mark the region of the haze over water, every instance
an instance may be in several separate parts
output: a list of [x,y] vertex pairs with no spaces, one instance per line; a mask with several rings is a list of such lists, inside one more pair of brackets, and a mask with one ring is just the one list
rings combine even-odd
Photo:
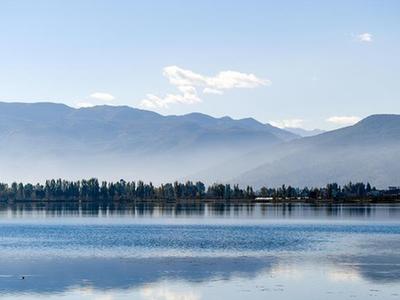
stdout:
[[398,251],[400,244],[400,205],[369,205],[365,206],[343,205],[322,206],[302,205],[238,205],[220,204],[154,205],[150,204],[128,205],[75,204],[31,205],[22,204],[0,207],[0,298],[5,299],[31,298],[72,299],[238,299],[249,296],[253,299],[351,299],[355,298],[400,299],[400,255]]

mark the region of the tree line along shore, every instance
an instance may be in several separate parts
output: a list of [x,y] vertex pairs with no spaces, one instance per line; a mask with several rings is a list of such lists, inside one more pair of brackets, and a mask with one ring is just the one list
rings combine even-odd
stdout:
[[44,184],[19,183],[15,182],[11,184],[0,183],[0,201],[122,201],[135,201],[139,200],[166,201],[192,200],[201,201],[223,200],[230,201],[293,201],[368,201],[396,201],[400,199],[400,187],[389,187],[385,189],[377,189],[369,183],[349,183],[342,186],[336,183],[330,183],[323,187],[305,187],[301,188],[283,185],[277,188],[264,186],[257,190],[250,186],[242,187],[238,185],[215,183],[207,186],[200,181],[196,182],[188,181],[184,183],[180,182],[167,183],[156,186],[151,183],[146,183],[142,181],[129,181],[122,180],[115,182],[98,181],[95,177],[87,180],[70,181],[61,179],[46,180]]

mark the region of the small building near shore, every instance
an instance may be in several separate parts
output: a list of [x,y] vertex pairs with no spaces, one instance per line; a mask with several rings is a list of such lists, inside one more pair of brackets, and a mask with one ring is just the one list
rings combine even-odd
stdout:
[[265,202],[269,201],[273,201],[275,199],[272,197],[256,197],[255,200],[258,201],[267,201]]

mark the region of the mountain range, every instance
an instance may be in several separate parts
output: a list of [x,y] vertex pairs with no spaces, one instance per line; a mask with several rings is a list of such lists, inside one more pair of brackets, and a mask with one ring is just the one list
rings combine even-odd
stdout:
[[307,137],[267,124],[263,124],[251,118],[236,120],[229,117],[216,118],[203,114],[195,113],[179,116],[165,116],[149,111],[123,106],[99,106],[76,109],[62,104],[48,103],[4,103],[0,104],[0,181],[42,181],[48,178],[61,177],[71,179],[90,177],[109,180],[136,180],[141,179],[157,183],[179,179],[202,180],[208,183],[215,181],[245,184],[275,186],[283,184],[299,186],[319,186],[330,182],[369,181],[379,186],[396,185],[400,184],[400,115],[374,115],[364,119],[355,125]]
[[317,135],[325,132],[324,130],[318,129],[307,130],[302,128],[296,127],[284,127],[283,129],[292,133],[298,135],[302,137],[307,137]]
[[116,180],[122,178],[151,180],[155,182],[170,180],[195,172],[206,167],[210,167],[225,159],[236,157],[250,151],[267,147],[300,137],[294,134],[269,125],[265,125],[251,118],[235,120],[229,117],[215,118],[199,113],[193,113],[181,116],[165,116],[152,112],[124,106],[100,106],[76,109],[62,104],[48,103],[0,103],[0,160],[1,166],[0,175],[2,180],[25,180],[36,181],[51,177],[65,177],[77,179],[83,177],[95,176],[101,178]]

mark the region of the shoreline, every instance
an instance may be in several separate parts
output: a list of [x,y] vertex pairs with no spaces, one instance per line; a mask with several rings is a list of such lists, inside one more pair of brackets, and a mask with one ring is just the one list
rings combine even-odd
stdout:
[[344,204],[400,204],[400,197],[392,199],[349,199],[345,200],[325,199],[274,199],[270,200],[250,199],[120,199],[106,200],[102,199],[94,200],[78,199],[74,200],[56,199],[58,200],[51,199],[29,200],[0,200],[0,204],[50,204],[54,203],[65,204],[142,204],[156,204],[160,205],[165,204],[232,204],[236,205],[245,204],[282,204],[286,205],[293,204],[312,204],[316,205],[327,204],[335,204],[339,205]]

